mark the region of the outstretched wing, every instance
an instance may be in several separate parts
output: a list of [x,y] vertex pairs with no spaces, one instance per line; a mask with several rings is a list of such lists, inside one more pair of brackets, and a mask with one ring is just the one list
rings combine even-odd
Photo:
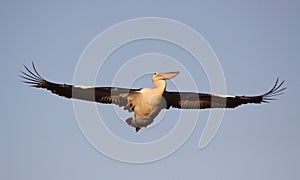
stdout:
[[124,109],[131,111],[130,107],[128,103],[128,98],[129,94],[137,93],[139,89],[130,89],[114,87],[102,87],[80,86],[76,86],[64,84],[59,84],[51,82],[46,80],[40,75],[36,69],[33,63],[32,64],[33,71],[24,65],[26,72],[20,72],[22,73],[21,77],[23,78],[23,82],[29,84],[33,87],[39,88],[43,88],[49,90],[53,93],[63,97],[79,99],[84,100],[98,102],[98,103],[115,104],[119,106],[124,106]]
[[234,108],[238,106],[243,104],[254,103],[259,104],[263,102],[267,103],[271,100],[274,100],[273,97],[283,94],[283,91],[287,88],[281,86],[285,83],[283,81],[279,83],[279,79],[277,78],[276,82],[272,89],[266,93],[261,95],[255,96],[235,96],[227,95],[209,94],[189,92],[170,92],[166,91],[163,95],[165,100],[165,108],[169,109],[170,107],[184,109],[195,109],[216,108]]

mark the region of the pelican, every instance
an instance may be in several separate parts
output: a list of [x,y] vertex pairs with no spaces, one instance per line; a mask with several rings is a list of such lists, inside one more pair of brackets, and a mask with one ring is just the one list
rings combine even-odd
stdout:
[[66,98],[71,98],[108,104],[114,104],[124,108],[126,110],[135,114],[126,120],[129,125],[135,128],[137,133],[141,128],[145,128],[154,121],[155,117],[159,114],[162,109],[176,108],[181,109],[194,109],[217,108],[234,108],[240,105],[251,103],[257,104],[266,103],[272,100],[274,96],[282,95],[286,87],[282,87],[284,81],[279,82],[278,77],[274,86],[267,92],[263,94],[255,96],[236,96],[230,95],[210,94],[191,92],[174,92],[166,91],[166,81],[175,77],[180,73],[178,71],[172,72],[157,72],[153,73],[152,78],[153,88],[130,89],[117,87],[103,87],[81,86],[54,83],[46,80],[39,74],[33,62],[31,69],[24,65],[26,71],[21,71],[20,77],[23,78],[23,82],[37,88],[41,88],[49,90],[53,93]]

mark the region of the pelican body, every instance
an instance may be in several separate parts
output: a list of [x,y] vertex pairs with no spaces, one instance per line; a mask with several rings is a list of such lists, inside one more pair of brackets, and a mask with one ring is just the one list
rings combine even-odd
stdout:
[[224,95],[189,92],[174,92],[166,91],[166,80],[172,79],[180,73],[178,71],[165,73],[157,72],[153,73],[152,79],[153,87],[151,88],[133,89],[114,87],[88,87],[54,83],[46,80],[40,75],[36,69],[34,64],[32,62],[32,70],[25,66],[26,71],[22,72],[21,77],[23,78],[23,82],[37,88],[43,88],[49,90],[53,93],[68,98],[74,98],[82,100],[91,101],[108,104],[114,104],[124,108],[130,112],[134,112],[134,115],[126,120],[129,125],[135,128],[136,132],[152,123],[157,115],[159,114],[162,109],[176,108],[181,109],[194,109],[217,108],[234,108],[240,105],[251,103],[259,104],[263,102],[268,102],[273,99],[274,96],[281,95],[286,88],[282,86],[285,81],[279,82],[278,77],[274,86],[266,93],[255,96],[242,96]]
[[153,87],[154,88],[143,88],[140,90],[133,93],[129,93],[128,100],[130,107],[134,112],[134,116],[127,119],[126,122],[130,125],[136,128],[136,131],[139,131],[140,128],[145,127],[146,127],[154,121],[154,119],[159,113],[163,107],[162,105],[163,97],[164,92],[166,88],[166,80],[173,78],[180,73],[178,72],[171,72],[163,73],[155,72],[152,77]]

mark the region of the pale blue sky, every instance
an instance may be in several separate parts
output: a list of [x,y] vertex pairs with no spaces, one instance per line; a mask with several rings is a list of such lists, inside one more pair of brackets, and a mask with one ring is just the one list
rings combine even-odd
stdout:
[[[300,143],[300,113],[298,104],[300,88],[299,76],[300,6],[299,1],[285,0],[256,1],[225,1],[219,2],[193,1],[180,3],[171,1],[156,2],[144,1],[111,2],[85,1],[80,2],[70,1],[0,1],[1,77],[1,113],[0,140],[1,144],[0,157],[0,179],[73,179],[131,179],[135,178],[148,179],[251,179],[300,179]],[[119,162],[106,157],[94,149],[87,141],[78,127],[73,110],[72,101],[55,96],[45,91],[30,88],[23,84],[18,76],[23,64],[29,65],[33,60],[42,75],[49,80],[65,83],[72,83],[75,66],[83,50],[92,39],[103,30],[121,21],[147,16],[154,16],[174,19],[188,25],[200,33],[209,43],[219,58],[225,75],[228,93],[233,94],[247,94],[251,95],[266,92],[273,84],[276,77],[286,80],[287,91],[271,104],[249,105],[226,111],[221,127],[212,143],[202,151],[197,148],[200,135],[204,127],[209,111],[201,111],[198,123],[192,135],[180,149],[167,158],[152,163],[136,165]],[[152,52],[163,53],[178,59],[191,71],[203,91],[208,92],[210,88],[202,68],[193,66],[192,58],[176,47],[164,42],[149,40],[130,44],[120,49],[112,55],[106,66],[115,70],[114,63],[123,63],[137,55]],[[109,127],[119,135],[134,141],[144,141],[156,139],[169,131],[174,124],[172,117],[165,119],[155,127],[135,134],[133,130],[108,113],[111,109],[107,106],[98,105],[99,111],[103,111]],[[98,77],[97,84],[109,86],[113,73],[108,73],[109,78]],[[174,116],[179,112],[172,110],[168,112]],[[141,84],[150,84],[146,79]]]

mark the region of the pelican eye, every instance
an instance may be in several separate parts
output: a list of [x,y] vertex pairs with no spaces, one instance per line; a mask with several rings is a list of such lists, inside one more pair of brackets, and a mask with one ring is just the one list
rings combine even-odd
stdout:
[[156,75],[158,73],[155,72],[152,74]]

